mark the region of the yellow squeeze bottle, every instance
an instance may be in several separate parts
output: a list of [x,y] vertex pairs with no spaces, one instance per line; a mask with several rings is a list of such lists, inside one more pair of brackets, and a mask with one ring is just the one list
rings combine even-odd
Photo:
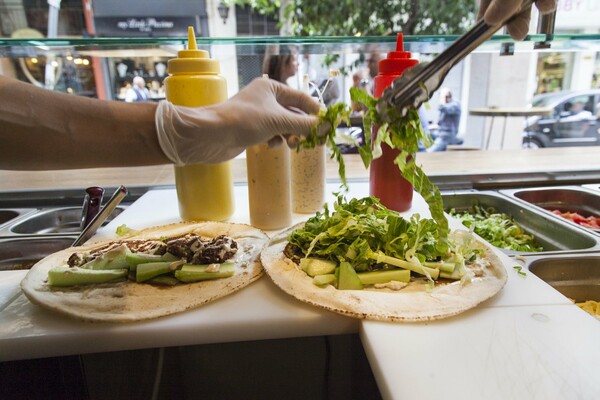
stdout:
[[[200,164],[181,166],[175,166],[175,177],[179,206],[180,215],[183,220],[207,220],[222,221],[228,219],[234,211],[233,181],[230,161],[217,164]],[[169,76],[164,80],[166,99],[176,105],[191,107],[206,106],[227,100],[227,87],[225,78],[220,75],[220,66],[218,61],[210,58],[207,51],[197,49],[193,26],[188,28],[188,50],[179,50],[177,58],[168,60],[168,70]]]

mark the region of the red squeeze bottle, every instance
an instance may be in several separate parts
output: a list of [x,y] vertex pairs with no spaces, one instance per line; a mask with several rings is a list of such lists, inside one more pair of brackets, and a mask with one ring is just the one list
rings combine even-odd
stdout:
[[[370,195],[379,198],[382,204],[388,208],[400,212],[410,210],[413,194],[413,187],[402,175],[394,160],[399,154],[399,150],[393,149],[386,144],[382,144],[382,156],[372,161],[370,168]],[[386,58],[379,61],[378,68],[378,74],[374,79],[374,97],[379,99],[385,89],[408,68],[417,64],[418,60],[411,58],[411,53],[403,50],[403,34],[399,33],[397,37],[396,51],[388,53]],[[373,138],[377,133],[378,127],[374,127]]]

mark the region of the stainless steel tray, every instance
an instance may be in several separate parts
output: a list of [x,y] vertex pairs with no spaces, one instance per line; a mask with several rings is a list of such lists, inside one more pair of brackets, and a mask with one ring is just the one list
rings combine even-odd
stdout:
[[51,237],[43,236],[38,237],[16,238],[10,238],[0,239],[0,271],[23,269],[29,269],[34,264],[46,256],[71,246],[76,237],[74,236]]
[[[0,226],[0,237],[27,235],[53,235],[76,234],[80,233],[81,212],[81,207],[59,207],[55,208],[31,210],[20,218],[16,218]],[[113,219],[124,210],[124,207],[119,207],[114,210],[105,223],[106,224]]]
[[[54,207],[42,209],[1,209],[10,219],[0,226],[0,271],[23,269],[29,269],[34,264],[46,256],[72,246],[75,239],[80,232],[81,207]],[[115,209],[106,222],[107,223],[123,211],[127,206],[123,206]]]
[[[42,258],[48,255],[66,248],[71,247],[80,231],[84,190],[74,189],[72,190],[9,192],[0,192],[0,271],[26,268]],[[121,203],[105,223],[110,221],[146,192],[148,188],[140,187],[134,187],[126,202]]]
[[562,219],[573,225],[579,226],[592,232],[600,234],[600,230],[584,227],[551,212],[553,210],[558,210],[562,212],[575,212],[585,217],[590,216],[600,217],[600,191],[595,191],[591,189],[579,186],[558,186],[554,187],[532,188],[523,189],[501,190],[500,192],[507,195],[512,198],[520,200],[537,207],[545,213],[553,217]]
[[568,298],[576,302],[584,302],[588,300],[600,301],[600,253],[589,253],[587,254],[579,254],[523,257],[522,260],[528,270],[553,287]]
[[37,211],[36,209],[28,208],[0,208],[0,228],[10,223],[11,224],[15,222],[19,218],[30,213]]
[[521,226],[524,230],[533,235],[544,250],[540,252],[523,252],[501,249],[505,253],[511,255],[538,254],[591,251],[600,249],[600,237],[559,218],[554,218],[534,207],[513,199],[494,191],[471,191],[467,192],[442,192],[445,210],[453,209],[457,211],[466,211],[471,207],[477,204],[484,207],[491,207],[498,211],[512,216],[515,222]]
[[597,191],[600,191],[600,184],[596,184],[598,183],[594,184],[588,184],[582,185],[583,187]]

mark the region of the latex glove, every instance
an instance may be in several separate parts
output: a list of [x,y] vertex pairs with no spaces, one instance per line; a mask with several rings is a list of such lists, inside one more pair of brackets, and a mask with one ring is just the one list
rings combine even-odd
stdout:
[[[523,0],[481,0],[477,20],[484,18],[485,22],[491,25],[500,23],[508,18],[518,12],[523,3]],[[529,30],[529,24],[531,17],[531,7],[527,7],[510,21],[507,25],[507,30],[513,39],[517,40],[521,40],[525,38]],[[557,0],[538,0],[534,2],[541,14],[546,14],[555,10],[557,5]]]
[[[177,165],[204,163],[218,163],[232,159],[248,147],[259,143],[276,142],[280,135],[293,141],[297,140],[297,135],[309,136],[312,126],[317,125],[318,119],[315,115],[321,106],[308,95],[276,81],[263,78],[257,78],[228,101],[205,107],[186,107],[174,105],[167,101],[160,101],[155,116],[158,139],[161,147],[166,156]],[[292,111],[286,107],[296,108],[299,112]]]

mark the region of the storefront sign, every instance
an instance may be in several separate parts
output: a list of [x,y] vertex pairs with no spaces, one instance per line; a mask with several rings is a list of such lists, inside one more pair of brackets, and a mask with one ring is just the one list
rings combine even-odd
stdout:
[[[136,36],[185,36],[187,33],[188,26],[194,26],[198,31],[197,18],[193,17],[96,17],[95,20],[96,33],[100,36],[117,36],[121,37]],[[197,31],[198,36],[201,33]]]
[[574,30],[581,32],[591,33],[600,31],[600,26],[599,22],[600,16],[600,0],[558,0],[556,19],[556,30]]

